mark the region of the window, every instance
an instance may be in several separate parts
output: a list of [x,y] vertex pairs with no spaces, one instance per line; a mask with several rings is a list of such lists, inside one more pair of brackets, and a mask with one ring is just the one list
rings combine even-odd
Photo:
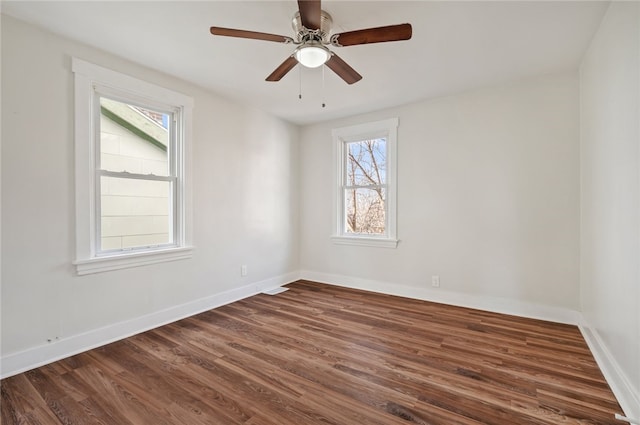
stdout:
[[75,86],[76,210],[76,269],[80,275],[191,257],[190,238],[190,212],[187,162],[190,130],[192,98],[74,58],[73,67]]
[[376,246],[395,248],[397,244],[396,233],[396,155],[398,119],[392,119],[337,129],[333,130],[336,162],[336,183],[334,226],[336,232],[332,239],[335,243],[346,244]]

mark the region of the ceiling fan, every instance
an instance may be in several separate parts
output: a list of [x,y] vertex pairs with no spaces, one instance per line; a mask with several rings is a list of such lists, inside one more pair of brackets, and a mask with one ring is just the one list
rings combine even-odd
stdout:
[[331,16],[321,8],[321,0],[298,0],[299,11],[294,14],[292,25],[295,32],[294,38],[286,36],[243,30],[218,27],[211,27],[210,32],[214,35],[253,39],[292,44],[297,46],[291,55],[267,77],[265,81],[279,81],[292,69],[299,63],[305,67],[314,68],[325,64],[348,84],[352,84],[360,80],[362,76],[337,55],[326,47],[329,46],[340,47],[394,41],[407,40],[412,37],[412,26],[408,23],[357,30],[330,35],[331,27],[333,22]]

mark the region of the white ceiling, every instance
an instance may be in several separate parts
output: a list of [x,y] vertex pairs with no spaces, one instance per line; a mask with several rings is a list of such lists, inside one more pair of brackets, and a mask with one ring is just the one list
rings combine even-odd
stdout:
[[[407,22],[413,25],[413,39],[406,41],[337,48],[331,48],[364,77],[360,82],[350,86],[326,68],[323,83],[322,69],[294,69],[279,82],[265,82],[265,78],[294,50],[291,45],[263,41],[211,36],[209,26],[219,26],[292,36],[291,19],[297,8],[296,0],[281,1],[76,1],[66,2],[2,1],[2,12],[147,66],[195,83],[221,95],[261,108],[294,123],[304,124],[336,118],[544,74],[575,70],[606,9],[608,2],[588,1],[504,1],[500,2],[412,1],[323,1],[323,9],[332,15],[335,24],[332,33]],[[301,79],[303,100],[297,99]]]

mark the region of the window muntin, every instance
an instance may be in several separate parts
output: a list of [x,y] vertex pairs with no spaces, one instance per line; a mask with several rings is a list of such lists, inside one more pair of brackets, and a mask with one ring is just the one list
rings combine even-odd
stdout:
[[333,130],[336,164],[336,196],[334,222],[335,233],[332,238],[335,243],[345,244],[393,247],[397,246],[396,231],[396,180],[397,118],[337,129]]

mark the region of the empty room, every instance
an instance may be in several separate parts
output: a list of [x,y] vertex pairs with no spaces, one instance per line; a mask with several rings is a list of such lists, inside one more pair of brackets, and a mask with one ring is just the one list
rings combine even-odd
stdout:
[[1,285],[0,404],[2,424],[441,425],[640,425],[640,1],[367,1],[308,0],[254,1],[51,1],[1,1]]

